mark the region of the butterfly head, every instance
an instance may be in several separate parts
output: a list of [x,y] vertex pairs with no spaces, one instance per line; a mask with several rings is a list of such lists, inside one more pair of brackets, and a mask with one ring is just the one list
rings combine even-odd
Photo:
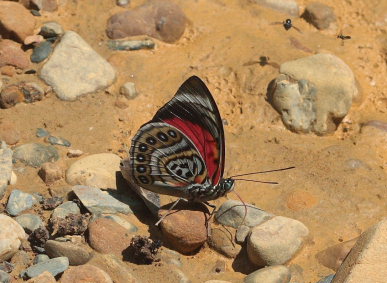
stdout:
[[223,195],[227,195],[226,194],[234,189],[235,181],[234,179],[230,178],[224,178],[226,179],[221,179],[221,180],[218,186],[223,191]]

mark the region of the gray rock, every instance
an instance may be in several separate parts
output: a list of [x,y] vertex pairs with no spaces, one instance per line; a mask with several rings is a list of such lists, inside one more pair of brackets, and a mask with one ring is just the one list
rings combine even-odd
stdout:
[[129,232],[133,233],[138,231],[138,227],[130,222],[116,215],[105,215],[102,217],[109,219],[110,219],[127,229],[128,229]]
[[40,138],[41,137],[45,137],[51,134],[45,129],[41,128],[37,128],[36,135],[36,136]]
[[14,219],[24,228],[25,232],[29,234],[36,229],[44,225],[41,219],[38,215],[32,214],[23,214],[18,216]]
[[0,201],[4,195],[7,188],[11,180],[13,164],[12,163],[12,157],[13,153],[11,149],[8,148],[4,142],[2,142],[0,150]]
[[125,96],[126,98],[131,99],[135,98],[138,94],[136,90],[135,85],[133,82],[128,82],[121,86],[120,90],[120,94]]
[[302,16],[305,20],[315,26],[316,28],[321,29],[325,29],[329,28],[330,24],[336,21],[336,16],[335,16],[333,8],[330,7],[322,3],[316,2],[312,2],[307,5],[304,12]]
[[10,283],[11,278],[9,274],[1,270],[0,271],[0,283]]
[[254,272],[249,274],[244,280],[244,283],[255,283],[259,282],[270,283],[287,283],[289,282],[291,278],[291,274],[289,270],[286,266],[280,265],[274,265],[276,266],[271,266],[260,269]]
[[44,262],[39,263],[31,266],[25,270],[21,272],[20,276],[23,278],[32,278],[46,271],[50,272],[53,276],[55,276],[65,271],[69,267],[69,263],[68,258],[64,257],[58,257],[56,258],[50,259]]
[[91,213],[99,215],[104,213],[106,214],[111,213],[115,213],[119,212],[125,214],[132,212],[129,206],[112,197],[112,196],[107,193],[105,193],[99,189],[85,186],[78,185],[73,187],[73,191],[81,201],[82,203]]
[[48,256],[52,258],[61,257],[67,257],[70,265],[73,266],[82,265],[89,261],[92,256],[92,250],[85,245],[78,244],[70,242],[63,242],[52,240],[48,240],[45,244],[45,250]]
[[50,38],[60,36],[64,33],[64,31],[62,27],[59,23],[55,22],[47,22],[46,24],[45,22],[41,28],[40,34],[45,38]]
[[51,135],[47,137],[47,141],[51,144],[54,145],[58,145],[68,147],[72,146],[71,145],[71,143],[67,140],[63,138],[59,137],[56,137]]
[[22,211],[29,209],[34,205],[38,202],[37,201],[31,194],[25,193],[19,190],[15,189],[11,193],[7,203],[6,210],[11,216],[15,216],[19,215]]
[[76,33],[72,31],[66,31],[46,64],[41,69],[40,77],[48,84],[52,87],[60,99],[67,100],[75,100],[78,96],[105,88],[114,82],[116,73],[113,67],[103,58],[97,53]]
[[352,100],[358,95],[358,91],[353,73],[349,67],[339,58],[330,54],[319,54],[287,62],[280,66],[280,74],[270,86],[269,95],[269,100],[277,111],[282,115],[282,119],[285,125],[290,129],[296,132],[312,132],[321,135],[334,132],[338,125],[348,112],[352,104]]
[[289,14],[289,15],[297,17],[299,14],[299,8],[297,2],[293,0],[251,0],[251,2],[253,2],[257,4],[262,5],[281,12]]
[[113,50],[124,50],[128,51],[133,50],[148,49],[152,49],[156,46],[155,45],[154,41],[150,39],[145,39],[147,40],[109,40],[108,43],[108,47]]
[[30,143],[24,144],[19,146],[14,149],[13,158],[14,160],[18,160],[30,166],[35,167],[40,167],[43,163],[56,161],[60,158],[58,152],[55,147],[36,143]]
[[80,209],[76,203],[72,201],[67,201],[55,208],[51,216],[51,217],[64,218],[69,215],[72,214],[80,214]]
[[280,216],[276,216],[262,224],[257,226],[252,229],[247,241],[247,251],[250,261],[258,266],[276,265],[283,264],[290,260],[302,247],[306,238],[309,234],[308,228],[302,223],[296,220]]
[[48,261],[50,259],[48,255],[44,254],[38,254],[34,259],[33,264],[36,264]]
[[329,275],[323,278],[316,283],[331,283],[334,278],[335,274],[330,274],[332,275]]
[[51,54],[52,50],[52,43],[48,41],[44,41],[40,43],[35,47],[31,56],[31,61],[35,63],[39,63],[43,61]]
[[238,244],[243,244],[250,231],[250,227],[249,227],[245,225],[242,225],[238,227],[236,234],[235,239]]
[[[273,217],[274,215],[268,213],[250,204],[246,204],[246,210],[244,205],[242,202],[234,200],[229,200],[224,203],[221,206],[215,213],[215,219],[221,224],[232,227],[237,228],[241,225],[245,225],[249,227],[253,227]],[[247,215],[246,213],[247,209]]]

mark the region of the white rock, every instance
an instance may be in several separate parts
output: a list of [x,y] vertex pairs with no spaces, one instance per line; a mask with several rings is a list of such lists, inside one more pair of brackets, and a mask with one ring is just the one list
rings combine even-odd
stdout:
[[41,71],[40,76],[44,81],[52,87],[60,99],[67,100],[74,100],[80,95],[93,92],[107,87],[113,83],[116,73],[113,67],[103,58],[97,53],[76,33],[72,31],[66,31],[47,62],[43,67]]
[[0,262],[10,259],[18,250],[21,244],[21,241],[27,237],[26,233],[25,233],[23,228],[14,220],[10,217],[0,213],[0,228],[1,226],[0,233]]
[[121,86],[120,91],[121,95],[123,95],[128,99],[132,99],[137,96],[137,92],[135,86],[136,85],[132,82],[128,82]]
[[289,269],[285,266],[281,265],[274,265],[276,266],[271,266],[260,269],[254,272],[249,274],[244,280],[244,283],[285,283],[289,282],[291,278],[291,274]]
[[66,180],[68,184],[75,185],[83,185],[91,187],[102,188],[116,188],[116,172],[120,170],[120,157],[114,154],[108,153],[101,153],[88,156],[78,160],[72,164],[69,168],[66,173]]

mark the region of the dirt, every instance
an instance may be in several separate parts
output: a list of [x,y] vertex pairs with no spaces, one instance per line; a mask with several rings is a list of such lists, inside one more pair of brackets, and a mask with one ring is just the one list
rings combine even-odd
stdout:
[[[130,145],[130,139],[141,125],[151,119],[155,112],[172,97],[182,82],[191,75],[196,75],[205,80],[217,103],[222,116],[227,122],[225,126],[227,156],[225,176],[254,171],[296,166],[293,170],[256,176],[258,180],[277,181],[280,185],[269,185],[238,181],[235,188],[243,200],[271,213],[296,219],[304,223],[310,230],[310,239],[296,257],[287,264],[302,279],[296,282],[314,282],[334,272],[318,262],[316,254],[332,245],[355,238],[386,215],[387,168],[385,159],[387,150],[384,144],[376,145],[363,137],[360,131],[361,125],[371,120],[387,121],[386,68],[387,46],[386,25],[378,26],[387,12],[386,2],[373,0],[336,1],[330,0],[323,2],[334,8],[337,18],[336,29],[321,32],[300,18],[292,19],[302,34],[293,29],[285,31],[282,26],[269,23],[286,19],[286,15],[251,3],[247,0],[177,1],[189,19],[189,24],[182,38],[172,45],[157,41],[157,49],[127,52],[108,50],[105,31],[107,19],[113,14],[124,9],[115,5],[115,0],[68,1],[56,12],[43,12],[38,22],[56,20],[67,30],[73,30],[78,33],[116,68],[118,75],[116,82],[105,91],[86,95],[74,102],[61,101],[53,94],[33,104],[19,104],[12,108],[0,110],[0,120],[12,123],[22,134],[18,144],[43,141],[35,136],[36,128],[45,128],[54,135],[63,137],[72,142],[72,148],[81,150],[87,154],[110,152],[126,157],[126,150]],[[317,52],[329,52],[339,57],[350,66],[356,77],[361,95],[335,133],[329,136],[295,134],[285,128],[278,114],[266,100],[267,86],[278,74],[278,64],[311,55]],[[255,269],[247,263],[247,258],[227,259],[206,246],[193,256],[182,256],[183,265],[181,269],[194,283],[216,278],[240,283],[247,274]],[[39,192],[49,198],[51,192],[66,186],[64,180],[47,187],[37,174],[38,169],[29,168],[18,173],[18,183],[7,190],[18,188],[26,192]],[[174,282],[164,265],[138,265],[128,262],[134,276],[144,282]],[[122,109],[116,106],[120,86],[127,81],[134,82],[140,95],[127,102],[128,108]],[[150,227],[152,220],[144,215],[144,220],[135,222],[143,233],[156,230]],[[7,82],[39,81],[36,75],[17,75]],[[225,272],[216,273],[211,271],[219,259],[226,262]],[[352,159],[361,160],[366,166],[351,170],[346,164]],[[67,167],[77,159],[66,158],[67,148],[57,147]],[[343,44],[336,37],[340,32],[352,36]],[[259,64],[260,56],[267,56],[272,64]],[[301,12],[310,1],[298,0]],[[145,1],[132,0],[130,7],[138,6]],[[213,203],[220,205],[226,199],[219,199]],[[227,198],[238,199],[234,193]]]

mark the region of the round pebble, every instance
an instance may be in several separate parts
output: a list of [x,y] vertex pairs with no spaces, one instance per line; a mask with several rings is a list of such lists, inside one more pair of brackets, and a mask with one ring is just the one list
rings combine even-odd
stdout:
[[51,53],[53,48],[52,47],[52,43],[48,41],[45,41],[40,43],[35,47],[31,56],[31,61],[34,63],[39,63],[45,60]]
[[0,249],[0,261],[5,261],[11,258],[18,250],[21,244],[21,241],[26,239],[26,235],[23,228],[14,220],[10,217],[0,213],[0,244],[1,242]]
[[11,193],[7,203],[6,210],[11,216],[16,216],[20,214],[21,212],[30,208],[38,202],[34,196],[30,194],[22,192],[22,191],[16,189],[11,192]]

